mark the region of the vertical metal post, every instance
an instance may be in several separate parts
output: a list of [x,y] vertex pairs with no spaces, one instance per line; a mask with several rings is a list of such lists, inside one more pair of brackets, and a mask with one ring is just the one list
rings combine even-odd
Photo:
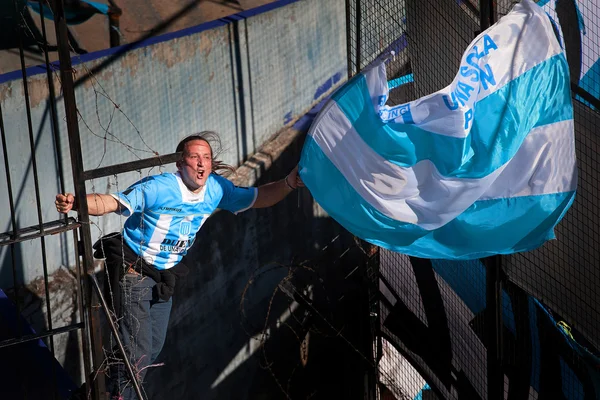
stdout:
[[[486,263],[486,313],[485,318],[487,349],[487,372],[488,400],[500,400],[504,399],[504,374],[502,368],[503,336],[503,325],[502,314],[503,310],[502,297],[502,271],[501,256],[498,255],[487,258]],[[482,32],[495,23],[495,6],[493,0],[480,0],[480,27]]]
[[[67,27],[62,0],[55,0],[51,2],[54,7],[54,18],[58,49],[63,96],[68,135],[75,195],[78,206],[78,217],[81,224],[81,237],[83,249],[83,266],[85,272],[93,270],[93,262],[91,236],[86,194],[81,146],[76,103],[75,97]],[[94,399],[102,399],[106,395],[104,374],[98,374],[95,381],[94,390]],[[96,369],[102,364],[103,357],[92,346],[92,358]],[[89,319],[91,319],[91,308],[89,304],[87,308],[88,313],[85,325],[89,330]],[[94,332],[90,332],[90,338],[92,342],[101,342],[101,338],[95,336]],[[86,293],[90,292],[89,284],[85,278],[83,282]],[[89,347],[83,350],[89,352]]]
[[353,38],[351,26],[352,26],[352,11],[351,4],[353,0],[345,0],[346,8],[346,30],[347,64],[347,79],[350,79],[353,75],[353,70],[352,66],[353,58],[352,46],[353,42]]
[[[6,133],[3,120],[1,102],[0,103],[0,134],[2,146],[3,156],[5,164],[5,169],[9,202],[9,206],[11,214],[11,218],[12,232],[11,239],[16,239],[18,230],[16,219],[16,212],[14,202],[10,172],[10,167],[8,159],[8,154],[6,140]],[[22,325],[19,317],[21,314],[21,308],[19,298],[19,283],[17,280],[17,275],[15,243],[11,243],[10,246],[11,266],[12,270],[13,286],[15,293],[16,318],[15,322],[16,328],[16,337],[19,338],[22,336]],[[25,400],[27,397],[27,385],[22,382],[22,388]],[[20,370],[22,367],[18,366]]]
[[481,32],[488,28],[496,22],[495,19],[495,5],[493,0],[480,0],[479,4],[480,6],[480,24]]
[[[85,284],[84,285],[85,272],[82,273],[82,267],[77,243],[79,242],[77,229],[72,231],[75,251],[75,268],[78,285],[76,285],[77,290],[77,294],[79,314],[80,321],[86,326],[86,305],[91,305],[92,303],[85,298],[87,294]],[[88,335],[87,329],[83,329],[81,332],[81,336],[83,348],[84,369],[85,375],[85,381],[84,385],[85,389],[85,398],[87,399],[91,391],[90,381],[91,371],[90,348],[89,343],[90,337],[99,337],[92,334]],[[102,350],[102,343],[100,343],[100,353]],[[96,346],[96,354],[99,352]]]
[[361,61],[362,63],[361,56],[361,31],[362,19],[361,0],[356,0],[356,68],[355,73],[358,73],[361,69]]
[[488,257],[486,264],[486,310],[485,319],[487,351],[487,370],[488,392],[488,400],[500,400],[504,399],[504,374],[502,368],[503,334],[503,326],[502,313],[503,309],[502,298],[502,277],[501,256]]
[[120,17],[122,14],[122,10],[115,4],[113,0],[109,0],[110,8],[108,15],[109,23],[109,31],[110,47],[116,47],[120,45],[120,35],[119,31],[120,23]]

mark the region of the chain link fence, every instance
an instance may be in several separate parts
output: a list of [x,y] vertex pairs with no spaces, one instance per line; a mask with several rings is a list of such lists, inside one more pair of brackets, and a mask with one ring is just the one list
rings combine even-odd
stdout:
[[[594,1],[578,0],[556,1],[540,0],[536,3],[542,7],[552,21],[568,59],[572,86],[576,145],[579,173],[576,201],[556,229],[557,239],[534,251],[485,260],[457,261],[418,259],[380,249],[378,279],[378,386],[380,398],[517,399],[553,398],[594,399],[599,397],[598,349],[600,345],[600,316],[597,311],[600,261],[599,193],[600,71],[600,8]],[[490,6],[494,21],[507,14],[517,1],[479,2],[475,0],[423,2],[416,0],[348,0],[348,68],[350,77],[385,58],[389,91],[389,105],[406,103],[439,90],[451,83],[458,70],[462,53],[481,30],[480,10]],[[501,328],[490,334],[489,315],[494,312],[488,296],[490,264],[502,268],[496,287],[501,287],[496,315],[501,319]],[[500,340],[500,355],[493,359],[491,337]],[[489,378],[504,381],[504,390],[493,390]]]

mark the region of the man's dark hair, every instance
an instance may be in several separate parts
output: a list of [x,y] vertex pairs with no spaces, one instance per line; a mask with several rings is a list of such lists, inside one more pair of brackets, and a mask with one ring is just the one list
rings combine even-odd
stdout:
[[219,135],[213,131],[203,131],[188,136],[181,140],[176,147],[176,152],[184,152],[187,143],[194,140],[201,140],[206,142],[209,146],[211,150],[212,166],[212,172],[216,172],[220,170],[225,170],[234,173],[236,168],[217,159],[222,151],[221,141]]

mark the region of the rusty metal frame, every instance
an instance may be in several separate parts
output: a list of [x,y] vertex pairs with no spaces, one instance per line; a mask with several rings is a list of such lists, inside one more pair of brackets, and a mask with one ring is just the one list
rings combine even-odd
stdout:
[[[38,224],[20,229],[17,224],[7,147],[7,136],[0,104],[0,136],[5,169],[12,230],[0,234],[0,248],[6,246],[10,248],[11,259],[17,321],[16,336],[0,342],[0,349],[47,338],[51,355],[55,358],[54,335],[78,331],[83,347],[83,366],[85,374],[85,392],[92,395],[94,399],[104,399],[106,391],[104,375],[91,373],[103,365],[102,342],[99,325],[99,307],[103,310],[122,354],[127,354],[117,333],[116,325],[105,301],[94,273],[89,215],[87,211],[85,181],[95,178],[174,162],[182,155],[178,153],[83,172],[83,164],[78,124],[78,118],[70,56],[70,40],[64,12],[63,0],[41,0],[38,6],[49,4],[53,10],[57,42],[57,46],[48,47],[45,19],[41,18],[43,41],[39,44],[44,56],[49,97],[49,112],[54,138],[55,152],[60,159],[60,141],[53,75],[55,68],[50,64],[48,52],[58,50],[62,95],[65,106],[65,112],[76,197],[80,205],[77,220],[66,216],[56,221],[43,222],[40,190],[29,95],[28,79],[25,62],[23,39],[27,27],[21,16],[18,26],[19,52],[29,140]],[[46,236],[73,231],[79,322],[53,329],[45,240]],[[18,267],[15,258],[15,244],[32,240],[40,240],[41,246],[46,307],[47,331],[26,334],[19,319],[23,309],[18,294],[21,285],[17,280]],[[139,399],[145,399],[128,358],[124,355],[123,362]],[[118,46],[118,18],[121,12],[111,18],[111,45]],[[61,193],[65,191],[63,167],[58,163],[58,174]],[[59,397],[56,381],[52,379],[53,393],[48,393],[49,398],[55,399]],[[14,1],[16,16],[21,15],[18,4]],[[56,367],[52,363],[53,375]],[[23,388],[27,396],[27,389]]]

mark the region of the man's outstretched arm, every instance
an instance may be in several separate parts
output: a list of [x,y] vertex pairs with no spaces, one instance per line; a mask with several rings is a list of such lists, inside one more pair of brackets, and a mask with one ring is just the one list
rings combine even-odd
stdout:
[[[115,198],[110,195],[104,194],[97,194],[93,193],[86,196],[89,215],[98,216],[104,215],[113,212],[120,210],[120,204]],[[55,203],[57,211],[65,214],[72,210],[76,210],[75,199],[74,195],[70,193],[58,194],[56,197]]]
[[252,208],[263,208],[273,206],[283,199],[290,193],[298,187],[304,187],[304,185],[298,174],[298,167],[296,166],[285,178],[268,184],[262,185],[258,187],[258,194],[255,202]]

